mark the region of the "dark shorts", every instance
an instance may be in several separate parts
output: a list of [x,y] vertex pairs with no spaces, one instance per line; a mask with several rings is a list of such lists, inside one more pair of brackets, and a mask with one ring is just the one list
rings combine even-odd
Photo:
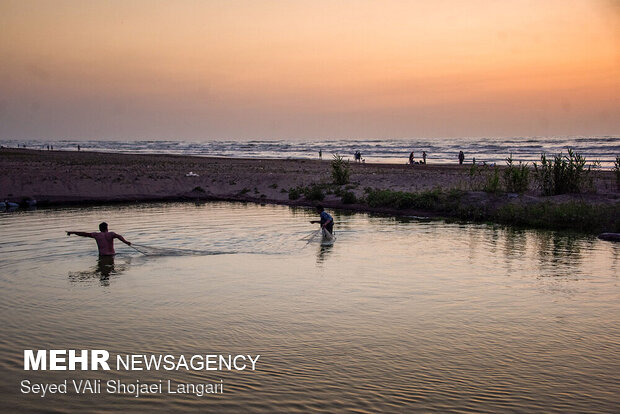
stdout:
[[324,227],[332,234],[334,234],[333,227],[334,227],[334,223],[332,222],[328,224]]

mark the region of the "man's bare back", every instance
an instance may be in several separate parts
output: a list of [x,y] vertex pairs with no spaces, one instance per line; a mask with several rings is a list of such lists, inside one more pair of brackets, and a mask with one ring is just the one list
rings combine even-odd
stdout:
[[114,244],[114,238],[118,239],[127,245],[131,245],[131,243],[123,238],[123,236],[118,234],[114,232],[109,232],[107,227],[107,223],[100,223],[100,232],[93,232],[91,233],[87,232],[67,231],[67,235],[69,236],[73,234],[84,237],[94,238],[97,244],[100,256],[110,256],[115,255]]

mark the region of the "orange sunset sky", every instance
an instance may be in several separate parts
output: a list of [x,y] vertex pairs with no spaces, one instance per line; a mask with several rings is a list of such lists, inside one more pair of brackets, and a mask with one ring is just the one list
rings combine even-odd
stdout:
[[490,136],[619,135],[620,131],[620,0],[530,0],[338,1],[188,0],[58,1],[0,0],[0,139],[273,139],[392,138]]

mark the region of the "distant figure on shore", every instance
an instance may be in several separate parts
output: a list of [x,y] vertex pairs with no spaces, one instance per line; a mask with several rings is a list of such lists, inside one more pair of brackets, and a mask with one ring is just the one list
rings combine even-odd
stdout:
[[322,159],[322,150],[320,149],[318,153],[319,155],[319,159]]
[[77,147],[78,153],[81,149],[81,148],[79,144],[78,143]]
[[129,246],[131,246],[130,242],[124,239],[122,235],[108,231],[108,225],[106,222],[102,222],[99,226],[100,232],[93,232],[91,233],[87,232],[67,231],[67,236],[74,234],[78,236],[85,237],[94,238],[97,244],[100,256],[111,256],[115,255],[115,252],[113,243],[115,238],[118,239]]
[[464,161],[465,157],[463,151],[460,151],[458,157],[459,161],[459,165],[462,165]]
[[473,156],[472,163],[473,164],[475,165],[476,163],[476,158],[474,157]]
[[320,215],[320,220],[314,220],[309,222],[314,224],[321,223],[321,228],[325,228],[329,233],[333,235],[333,231],[334,221],[332,216],[324,211],[323,205],[317,205],[316,208],[317,211]]
[[354,160],[357,162],[361,162],[362,156],[361,157],[361,153],[359,150],[355,152],[354,156]]
[[426,164],[426,161],[427,155],[425,151],[423,151],[422,156],[423,160],[423,164]]
[[412,151],[409,155],[409,164],[412,165],[414,164],[414,152]]

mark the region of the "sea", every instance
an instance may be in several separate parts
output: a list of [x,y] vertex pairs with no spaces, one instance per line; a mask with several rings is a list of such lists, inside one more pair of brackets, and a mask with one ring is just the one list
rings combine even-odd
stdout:
[[409,153],[414,152],[414,160],[421,160],[423,150],[427,155],[427,163],[446,164],[457,162],[459,151],[464,151],[466,163],[477,162],[502,165],[510,155],[515,162],[535,162],[540,160],[541,154],[553,155],[561,153],[566,154],[569,148],[584,156],[590,165],[608,169],[613,168],[614,162],[620,154],[620,135],[608,136],[559,137],[443,138],[395,139],[328,139],[303,141],[297,140],[220,140],[197,141],[175,140],[134,139],[120,140],[85,140],[81,139],[63,140],[0,140],[0,145],[7,147],[23,147],[47,150],[49,146],[56,150],[77,150],[78,144],[82,150],[123,153],[144,154],[156,153],[218,157],[277,159],[317,159],[321,150],[323,159],[328,159],[337,154],[353,161],[354,152],[360,151],[364,163],[408,163]]

